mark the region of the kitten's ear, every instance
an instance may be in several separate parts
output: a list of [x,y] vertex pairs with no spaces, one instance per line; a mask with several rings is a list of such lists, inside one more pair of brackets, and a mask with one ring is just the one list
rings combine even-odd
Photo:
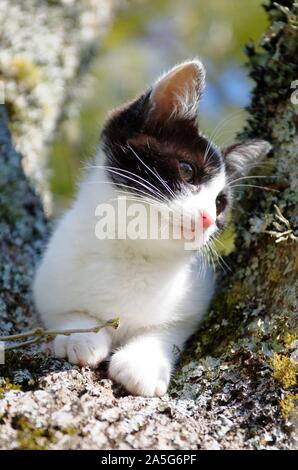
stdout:
[[224,158],[226,163],[227,172],[230,174],[245,175],[249,173],[251,169],[257,166],[262,157],[269,153],[272,147],[267,141],[256,139],[250,141],[234,145],[229,147],[223,151]]
[[178,119],[196,121],[197,117],[197,110],[198,102],[203,91],[205,83],[205,68],[199,60],[192,60],[194,61],[185,62],[176,66],[166,73],[153,85],[152,91],[150,96],[151,106],[149,118],[158,121],[162,121],[170,119]]

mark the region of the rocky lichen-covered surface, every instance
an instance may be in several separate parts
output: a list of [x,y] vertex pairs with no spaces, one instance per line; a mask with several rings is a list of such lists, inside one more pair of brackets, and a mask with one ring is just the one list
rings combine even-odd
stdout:
[[[0,402],[0,448],[29,449],[109,448],[124,449],[138,448],[171,449],[289,449],[297,446],[297,330],[298,324],[295,285],[297,273],[295,230],[297,222],[297,105],[291,102],[291,82],[298,78],[297,56],[297,8],[291,0],[280,0],[277,5],[270,1],[267,8],[271,26],[263,38],[261,47],[248,46],[250,72],[256,82],[250,109],[250,118],[242,137],[261,136],[271,140],[274,148],[261,171],[269,176],[261,184],[274,191],[247,188],[239,210],[235,215],[237,234],[237,249],[227,261],[232,272],[220,275],[219,288],[207,319],[183,356],[178,372],[173,379],[169,393],[161,399],[132,397],[108,379],[104,365],[97,370],[79,369],[66,362],[55,360],[37,349],[9,352],[1,369]],[[36,321],[29,294],[29,285],[35,262],[47,235],[47,227],[39,201],[23,175],[18,156],[11,143],[2,118],[0,130],[1,160],[0,184],[1,188],[0,312],[1,328],[6,332],[24,329]],[[64,2],[50,2],[57,5]]]

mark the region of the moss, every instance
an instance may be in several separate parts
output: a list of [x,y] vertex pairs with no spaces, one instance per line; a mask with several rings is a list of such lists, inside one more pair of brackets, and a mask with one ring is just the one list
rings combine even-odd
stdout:
[[56,428],[51,426],[45,427],[37,427],[25,416],[18,416],[13,419],[12,425],[17,432],[17,438],[18,444],[17,449],[22,450],[44,450],[48,449],[51,444],[55,444],[57,442],[57,438],[56,433],[58,432],[64,435],[72,436],[76,435],[78,431],[75,426],[69,426],[65,428],[61,429]]
[[9,390],[14,390],[18,391],[21,390],[21,386],[18,384],[11,383],[11,382],[9,379],[9,378],[0,377],[0,399],[4,397],[6,392],[11,391]]
[[290,358],[284,355],[280,354],[274,354],[273,358],[269,361],[273,371],[273,377],[280,383],[283,388],[289,388],[294,386],[298,383],[296,379],[297,365]]
[[284,332],[283,337],[282,335],[282,340],[285,346],[286,347],[290,347],[293,343],[298,337],[298,329],[293,330],[295,331],[288,331]]
[[63,428],[63,434],[65,434],[71,436],[76,435],[78,431],[76,427],[74,426],[69,426],[65,428]]
[[282,278],[282,273],[280,272],[276,269],[272,269],[272,270],[269,275],[269,279],[270,281],[275,283],[279,283]]
[[47,0],[48,5],[51,6],[55,6],[61,4],[61,0]]
[[281,413],[284,419],[288,419],[293,413],[298,414],[297,409],[298,398],[298,394],[288,394],[284,399],[279,402],[281,409]]
[[27,57],[23,56],[16,56],[11,59],[10,67],[11,66],[10,74],[14,77],[16,81],[23,84],[28,90],[32,90],[41,80],[41,76],[42,76],[40,68],[33,62]]
[[57,440],[55,436],[55,431],[51,428],[45,428],[35,427],[26,416],[21,416],[15,418],[13,422],[13,426],[17,431],[17,436],[18,444],[17,449],[22,450],[46,450],[50,444],[54,444]]

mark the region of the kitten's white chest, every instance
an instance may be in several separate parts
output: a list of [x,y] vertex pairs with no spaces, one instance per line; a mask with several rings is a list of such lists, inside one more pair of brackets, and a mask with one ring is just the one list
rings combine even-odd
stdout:
[[[127,258],[113,259],[109,258],[105,263],[102,259],[94,269],[99,274],[93,277],[92,285],[89,285],[89,312],[95,315],[99,308],[101,317],[110,318],[112,313],[122,318],[123,327],[136,329],[156,325],[161,325],[179,318],[179,304],[187,293],[187,283],[189,272],[187,265],[177,267],[177,263],[172,265],[156,259],[151,260],[138,256]],[[90,258],[88,264],[90,270]],[[93,263],[96,264],[96,258]]]

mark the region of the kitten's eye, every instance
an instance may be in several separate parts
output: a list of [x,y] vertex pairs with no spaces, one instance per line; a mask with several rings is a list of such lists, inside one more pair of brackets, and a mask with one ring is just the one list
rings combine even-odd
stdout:
[[182,177],[185,181],[190,183],[193,182],[194,177],[195,173],[194,169],[192,165],[186,162],[180,162],[179,165],[180,173]]
[[225,194],[219,194],[216,199],[216,210],[217,216],[221,214],[223,212],[227,205],[227,198]]

